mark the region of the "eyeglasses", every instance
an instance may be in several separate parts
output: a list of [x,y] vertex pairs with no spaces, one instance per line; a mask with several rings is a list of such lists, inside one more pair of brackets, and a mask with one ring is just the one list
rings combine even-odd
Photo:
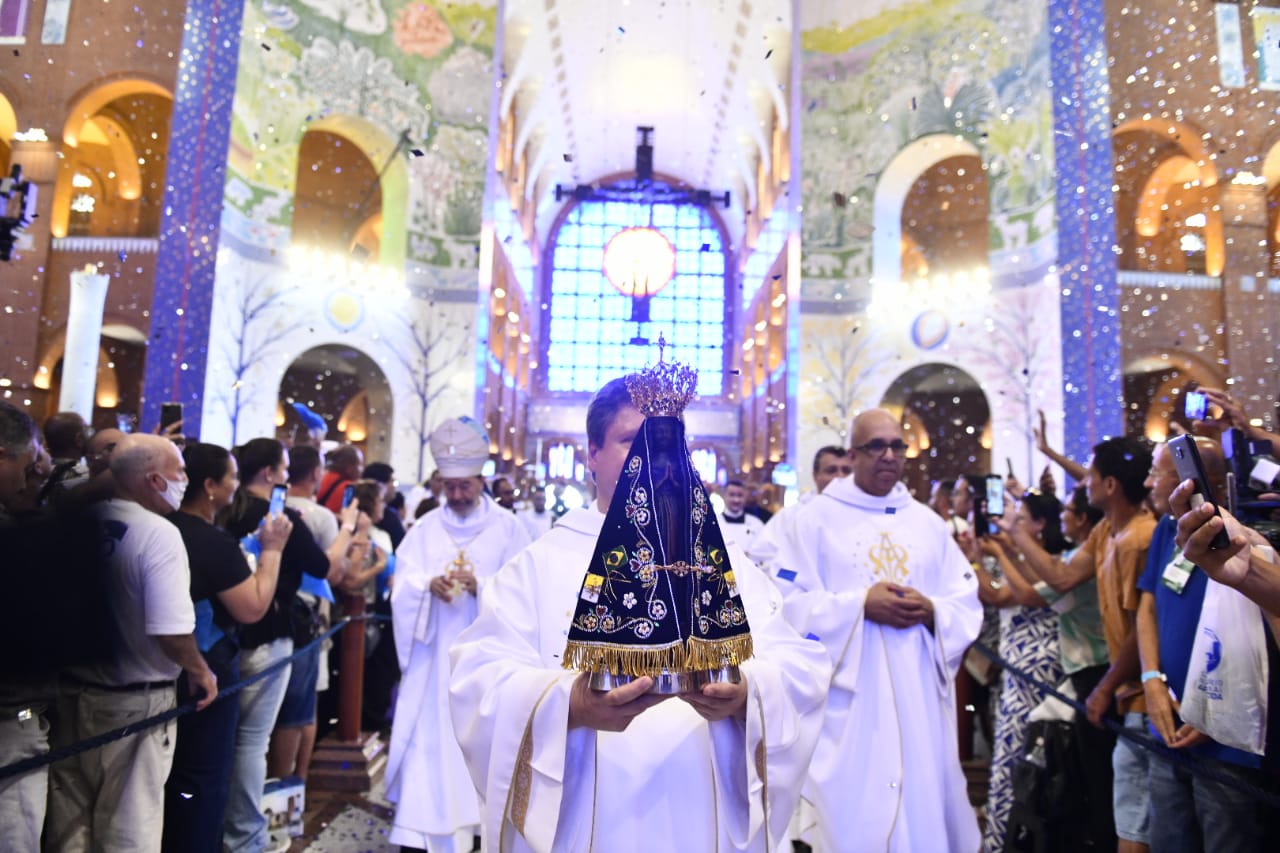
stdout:
[[889,443],[877,439],[853,448],[877,458],[883,458],[887,450],[892,450],[895,456],[900,457],[904,456],[909,447],[907,443],[899,439]]

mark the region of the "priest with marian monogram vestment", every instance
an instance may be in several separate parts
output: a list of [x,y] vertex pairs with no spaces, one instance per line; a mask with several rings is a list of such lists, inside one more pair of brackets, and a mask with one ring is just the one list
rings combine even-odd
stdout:
[[403,675],[398,693],[385,778],[388,799],[397,805],[390,841],[395,844],[442,853],[470,851],[480,823],[480,808],[454,734],[448,706],[449,648],[461,631],[474,620],[487,580],[530,541],[521,521],[484,494],[481,473],[489,454],[489,440],[474,422],[464,417],[443,422],[429,438],[433,456],[444,479],[445,504],[421,517],[399,546],[391,600],[396,647]]
[[779,542],[769,568],[784,595],[786,618],[799,631],[821,642],[834,665],[823,732],[803,793],[816,812],[815,851],[974,852],[981,842],[958,756],[954,680],[965,650],[976,639],[982,620],[976,577],[945,524],[930,508],[915,500],[900,481],[907,447],[897,417],[875,408],[854,419],[852,441],[853,476],[836,480],[806,506]]
[[478,618],[455,643],[450,698],[460,744],[485,805],[483,834],[489,851],[776,850],[789,845],[785,833],[820,726],[829,667],[821,645],[800,638],[782,619],[780,594],[736,546],[725,549],[701,484],[692,472],[679,415],[693,392],[693,379],[661,361],[654,369],[606,384],[587,411],[589,464],[598,488],[597,503],[571,512],[489,581]]

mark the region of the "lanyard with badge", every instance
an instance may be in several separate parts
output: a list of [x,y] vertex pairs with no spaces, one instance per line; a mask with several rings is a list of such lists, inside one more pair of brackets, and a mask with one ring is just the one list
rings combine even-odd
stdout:
[[1163,585],[1177,595],[1182,594],[1196,567],[1194,563],[1190,561],[1184,556],[1180,547],[1175,550],[1172,558],[1163,571],[1161,581]]

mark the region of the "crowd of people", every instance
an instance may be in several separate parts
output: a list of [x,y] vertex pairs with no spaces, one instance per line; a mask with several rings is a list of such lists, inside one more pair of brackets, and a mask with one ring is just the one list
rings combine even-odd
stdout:
[[[16,613],[3,626],[8,654],[0,676],[0,769],[193,703],[195,711],[25,772],[0,777],[0,831],[11,850],[263,851],[288,842],[270,834],[261,801],[266,779],[307,775],[317,740],[329,729],[343,673],[319,636],[354,603],[391,624],[367,623],[362,726],[389,734],[386,792],[395,809],[389,841],[407,850],[747,849],[1259,851],[1280,827],[1274,723],[1280,705],[1268,674],[1280,625],[1280,565],[1268,541],[1271,506],[1266,482],[1243,488],[1223,447],[1264,457],[1274,437],[1255,425],[1225,392],[1203,389],[1214,408],[1190,438],[1207,480],[1194,488],[1174,464],[1187,443],[1107,438],[1085,463],[1067,458],[1037,432],[1039,447],[1076,485],[1060,497],[1049,467],[1034,488],[997,476],[1005,507],[993,506],[986,472],[936,482],[927,504],[903,484],[907,447],[898,416],[875,408],[852,421],[849,447],[822,447],[813,458],[814,490],[786,508],[753,505],[750,483],[729,479],[716,518],[755,643],[741,676],[670,697],[645,676],[603,691],[561,664],[576,600],[618,484],[640,464],[632,445],[645,419],[621,378],[601,388],[588,409],[586,435],[594,498],[578,509],[549,505],[546,488],[484,478],[490,441],[469,417],[445,420],[429,438],[438,471],[402,493],[391,467],[346,444],[322,452],[318,434],[289,444],[261,437],[230,449],[168,435],[91,431],[75,413],[57,413],[40,428],[22,410],[0,403],[0,531]],[[978,706],[990,752],[989,793],[976,811],[970,801],[956,722],[966,703]],[[232,697],[218,691],[260,675]],[[1045,685],[1083,710],[1046,695]]]

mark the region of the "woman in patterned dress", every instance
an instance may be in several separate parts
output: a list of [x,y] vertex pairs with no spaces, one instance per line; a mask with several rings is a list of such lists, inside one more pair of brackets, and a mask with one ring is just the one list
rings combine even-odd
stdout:
[[[1055,685],[1062,679],[1057,616],[1035,592],[1022,585],[1007,584],[986,570],[981,561],[974,561],[979,580],[979,595],[984,603],[1001,609],[1000,655],[1012,665],[1040,682]],[[1044,696],[1036,689],[1007,671],[1003,673],[992,754],[983,846],[984,853],[995,853],[1004,849],[1006,826],[1013,800],[1012,775],[1015,761],[1022,750],[1027,717]],[[1001,578],[1018,573],[1012,564],[1023,559],[1007,531],[1010,524],[1024,525],[1033,531],[1039,544],[1050,554],[1060,554],[1068,545],[1061,528],[1061,504],[1056,497],[1027,490],[1013,516],[1001,521],[1002,532],[981,539],[977,544],[983,554],[996,558]]]

